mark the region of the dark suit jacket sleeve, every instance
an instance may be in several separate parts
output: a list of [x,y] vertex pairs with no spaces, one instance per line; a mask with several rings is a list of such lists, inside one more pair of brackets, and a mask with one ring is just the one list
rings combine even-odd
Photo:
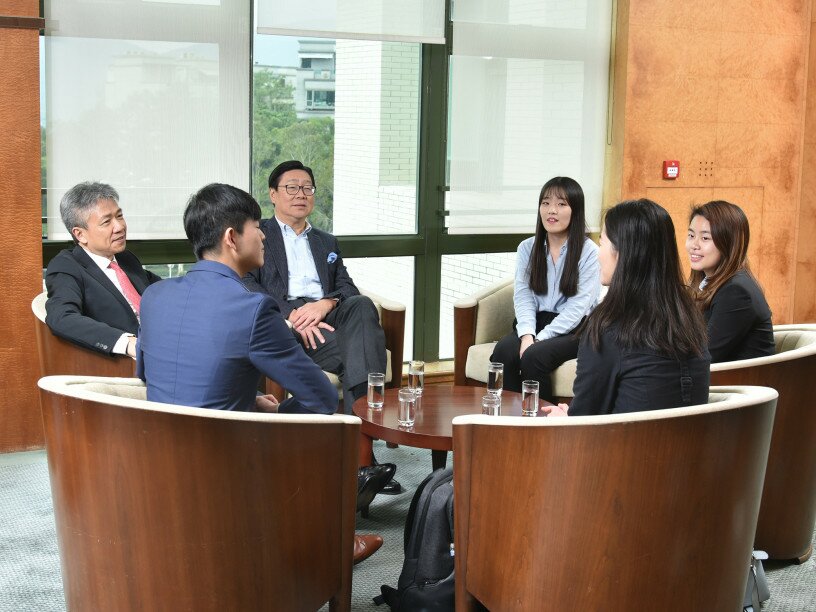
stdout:
[[337,255],[337,259],[332,263],[328,264],[328,273],[330,281],[332,285],[324,296],[328,298],[345,299],[359,294],[360,292],[349,275],[342,258],[340,254],[339,244],[334,236],[329,235],[332,247],[332,251]]
[[69,261],[65,258],[55,258],[48,267],[45,278],[48,297],[46,304],[46,323],[54,334],[87,348],[110,355],[116,342],[126,331],[111,326],[83,314],[84,294],[80,266]]
[[285,388],[294,396],[280,404],[279,412],[331,414],[336,411],[338,404],[338,393],[321,369],[307,356],[270,300],[265,299],[260,302],[255,318],[250,340],[250,360],[259,371]]
[[709,351],[711,355],[712,362],[719,362],[731,360],[753,325],[756,318],[756,312],[751,295],[745,287],[733,282],[729,282],[723,285],[717,292],[712,300],[709,310],[707,324],[709,340]]
[[586,335],[582,337],[579,347],[577,369],[573,388],[574,396],[568,412],[569,416],[577,416],[609,414],[614,410],[617,388],[617,379],[620,368],[622,356],[619,349],[610,334],[602,334],[600,351],[595,350]]

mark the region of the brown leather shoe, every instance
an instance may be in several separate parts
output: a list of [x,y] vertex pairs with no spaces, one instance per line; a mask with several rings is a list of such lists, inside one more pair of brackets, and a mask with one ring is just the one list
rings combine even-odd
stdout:
[[374,534],[365,535],[355,534],[354,539],[354,544],[353,561],[355,565],[366,559],[375,553],[383,545],[383,540],[381,536]]

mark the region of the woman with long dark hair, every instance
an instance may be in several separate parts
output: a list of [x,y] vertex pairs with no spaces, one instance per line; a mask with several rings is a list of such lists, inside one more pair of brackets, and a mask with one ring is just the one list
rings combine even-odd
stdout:
[[576,181],[567,177],[555,177],[547,182],[540,192],[535,236],[522,241],[518,247],[514,291],[515,329],[497,343],[490,361],[504,363],[504,389],[520,392],[522,380],[538,380],[540,387],[540,398],[552,399],[550,372],[577,354],[578,342],[572,332],[597,302],[599,291],[598,247],[586,236],[584,192]]
[[686,247],[690,259],[691,269],[689,284],[694,296],[706,319],[709,339],[709,349],[713,362],[731,361],[773,355],[775,350],[771,312],[760,286],[750,271],[747,256],[750,234],[748,219],[740,207],[725,201],[712,201],[691,210]]
[[[683,281],[673,224],[667,211],[649,199],[622,202],[610,209],[605,216],[599,251],[601,283],[610,287],[604,299],[594,310],[580,330],[580,344],[573,400],[569,407],[569,415],[609,414],[660,409],[706,403],[708,399],[710,357],[706,348],[706,330],[702,315],[689,294]],[[561,404],[553,413],[561,414],[566,405]]]

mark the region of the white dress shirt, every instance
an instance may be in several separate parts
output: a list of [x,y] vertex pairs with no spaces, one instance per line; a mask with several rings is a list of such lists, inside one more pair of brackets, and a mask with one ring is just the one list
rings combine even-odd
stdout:
[[291,227],[275,218],[281,229],[287,259],[288,275],[288,292],[287,299],[306,298],[317,300],[324,298],[324,291],[319,278],[311,249],[309,243],[308,235],[312,226],[307,222],[305,230],[298,235]]

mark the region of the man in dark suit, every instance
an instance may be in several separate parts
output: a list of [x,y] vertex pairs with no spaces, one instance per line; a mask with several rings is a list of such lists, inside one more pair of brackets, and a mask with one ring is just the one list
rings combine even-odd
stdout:
[[360,295],[342,262],[336,237],[309,225],[308,218],[314,208],[315,180],[312,170],[298,161],[289,161],[278,165],[269,176],[269,196],[275,208],[275,217],[262,221],[261,228],[266,237],[263,265],[243,279],[250,289],[270,295],[292,326],[293,332],[302,342],[308,355],[324,370],[337,374],[342,379],[345,413],[351,413],[352,402],[366,393],[368,372],[385,372],[386,362],[385,338],[375,307],[369,298]]
[[141,295],[148,285],[162,279],[156,275],[143,269],[136,256],[125,250],[127,226],[118,201],[118,193],[108,184],[85,182],[72,187],[63,197],[60,203],[60,211],[63,222],[77,245],[71,250],[63,250],[49,262],[45,278],[48,297],[46,304],[46,322],[53,333],[79,345],[105,354],[118,353],[135,357],[135,346]]
[[[336,392],[319,367],[307,357],[289,330],[273,299],[265,295],[249,291],[240,281],[243,276],[263,263],[263,234],[259,228],[260,207],[248,193],[229,185],[211,184],[201,189],[190,198],[184,214],[184,227],[198,261],[186,276],[167,280],[148,288],[142,300],[141,330],[137,348],[137,375],[146,381],[148,400],[214,409],[330,414],[336,411]],[[255,391],[261,373],[289,389],[293,397],[279,404],[274,396],[257,396]],[[355,562],[361,561],[379,548],[383,541],[379,536],[355,536]]]

